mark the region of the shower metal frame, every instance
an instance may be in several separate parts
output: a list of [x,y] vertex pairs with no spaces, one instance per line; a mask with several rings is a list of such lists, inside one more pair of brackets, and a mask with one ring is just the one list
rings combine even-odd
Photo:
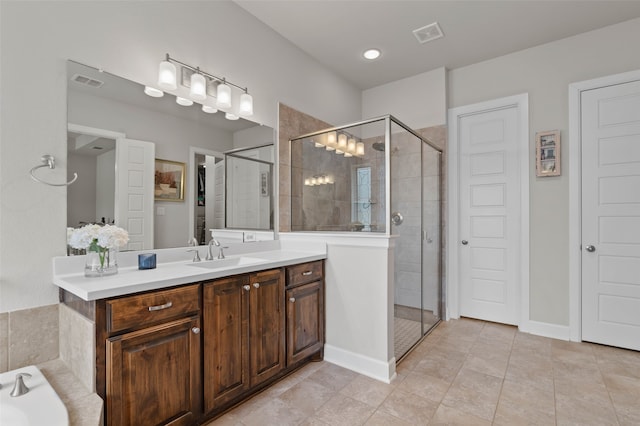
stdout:
[[[442,221],[445,213],[443,199],[444,191],[442,183],[443,163],[443,150],[431,141],[418,133],[392,115],[388,114],[368,119],[358,121],[335,127],[331,127],[301,135],[289,140],[289,164],[292,165],[292,151],[291,146],[294,141],[301,140],[334,131],[341,131],[349,128],[366,125],[384,120],[385,152],[385,197],[386,209],[385,216],[386,236],[391,237],[391,195],[392,191],[391,178],[391,148],[392,122],[419,139],[438,153],[439,201],[438,240],[439,254],[437,263],[438,267],[439,298],[438,303],[440,318],[426,333],[423,314],[424,309],[423,284],[424,265],[423,256],[424,246],[420,243],[420,271],[421,287],[420,314],[421,336],[406,353],[396,360],[397,364],[407,355],[423,340],[446,315],[445,308],[443,274],[443,255],[444,251]],[[424,165],[422,160],[423,152],[423,147],[421,144],[420,155],[420,192],[422,201],[424,188]],[[421,233],[420,237],[421,241],[425,241],[423,201],[421,205],[420,225]]]

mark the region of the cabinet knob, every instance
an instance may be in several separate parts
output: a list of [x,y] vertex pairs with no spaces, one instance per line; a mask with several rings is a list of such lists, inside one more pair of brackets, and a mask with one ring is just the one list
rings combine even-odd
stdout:
[[196,327],[194,327],[191,329],[194,334],[199,334],[200,332],[200,328]]
[[243,288],[244,290],[248,291],[250,290],[250,286],[248,285],[244,285]]
[[260,287],[260,283],[255,283],[252,285],[256,288],[259,288]]
[[295,297],[291,297],[290,299],[289,297],[289,301],[293,303],[296,301]]

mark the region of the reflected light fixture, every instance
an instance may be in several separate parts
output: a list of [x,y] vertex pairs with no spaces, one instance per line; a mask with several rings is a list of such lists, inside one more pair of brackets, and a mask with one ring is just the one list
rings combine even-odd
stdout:
[[336,149],[336,140],[337,136],[335,131],[334,131],[327,133],[327,140],[326,149],[327,151],[331,151]]
[[364,143],[362,142],[357,142],[356,145],[356,155],[359,156],[364,156]]
[[[243,92],[239,98],[239,105],[236,112],[228,112],[227,118],[233,120],[237,119],[241,116],[250,116],[254,114],[253,101],[253,97],[248,93],[248,89],[226,80],[226,78],[213,75],[202,70],[198,67],[194,67],[170,57],[167,52],[165,59],[159,64],[158,79],[158,86],[164,90],[175,90],[178,88],[177,69],[176,65],[180,66],[183,73],[187,69],[193,71],[189,80],[180,82],[185,86],[190,84],[189,99],[181,98],[176,101],[181,105],[190,105],[187,101],[206,101],[208,93],[207,89],[210,83],[217,82],[216,97],[215,103],[217,108],[209,106],[203,106],[203,111],[209,113],[213,113],[220,109],[228,110],[232,108],[232,87]],[[162,91],[150,87],[148,91],[145,87],[145,92],[150,96],[158,97],[162,96]]]
[[235,114],[227,112],[225,115],[225,118],[229,120],[238,120],[239,118],[239,116]]
[[218,110],[215,108],[211,106],[207,105],[202,105],[202,110],[203,112],[212,114],[217,112]]
[[198,67],[196,72],[192,74],[190,80],[191,87],[190,88],[190,97],[195,100],[201,101],[206,99],[206,80],[204,76],[200,72]]
[[149,96],[159,98],[159,97],[163,97],[164,93],[164,92],[160,90],[149,86],[145,86],[144,91],[144,93],[148,95]]
[[177,76],[176,67],[170,60],[169,54],[166,54],[166,59],[160,63],[159,67],[158,80],[158,84],[162,89],[169,90],[173,90],[177,89]]
[[193,101],[192,101],[189,99],[184,98],[180,97],[176,97],[176,103],[182,106],[189,106],[193,105]]

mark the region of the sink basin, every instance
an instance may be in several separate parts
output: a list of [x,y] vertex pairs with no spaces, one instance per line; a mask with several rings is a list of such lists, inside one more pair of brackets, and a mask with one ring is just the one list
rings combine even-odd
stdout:
[[193,263],[188,263],[188,265],[201,268],[208,269],[216,269],[235,266],[241,266],[259,263],[265,261],[264,259],[260,258],[244,256],[236,257],[221,259],[217,259],[210,261],[197,262]]

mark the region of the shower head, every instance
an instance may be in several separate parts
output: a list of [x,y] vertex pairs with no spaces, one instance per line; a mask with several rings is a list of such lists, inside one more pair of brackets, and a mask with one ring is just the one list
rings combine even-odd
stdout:
[[377,151],[384,152],[385,150],[385,143],[383,142],[376,142],[372,144],[372,148]]

